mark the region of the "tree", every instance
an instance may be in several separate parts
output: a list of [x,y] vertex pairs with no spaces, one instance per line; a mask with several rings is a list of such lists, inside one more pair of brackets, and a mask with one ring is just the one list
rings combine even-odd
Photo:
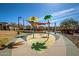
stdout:
[[60,27],[62,27],[64,31],[64,32],[69,33],[71,32],[72,33],[75,31],[72,31],[76,29],[78,25],[78,21],[77,21],[72,18],[68,18],[66,19],[62,22],[61,21]]
[[50,25],[50,23],[49,20],[53,17],[50,15],[46,15],[44,18],[44,20],[48,20],[48,37],[47,42],[49,38],[49,34],[50,30],[49,32]]
[[[38,18],[34,16],[33,16],[29,18],[29,21],[36,22],[34,21],[38,20]],[[33,29],[33,39],[34,37],[34,33],[35,27],[33,26],[32,25]]]

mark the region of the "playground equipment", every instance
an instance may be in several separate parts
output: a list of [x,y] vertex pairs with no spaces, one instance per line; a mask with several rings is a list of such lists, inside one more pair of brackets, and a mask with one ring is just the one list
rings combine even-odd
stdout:
[[28,21],[32,26],[37,27],[40,25],[45,25],[50,23],[47,22],[43,23],[45,22],[36,22]]

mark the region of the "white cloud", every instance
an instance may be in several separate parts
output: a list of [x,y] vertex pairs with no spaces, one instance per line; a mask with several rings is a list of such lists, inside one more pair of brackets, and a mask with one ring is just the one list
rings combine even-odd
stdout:
[[62,15],[66,13],[71,12],[75,10],[74,8],[69,8],[71,9],[68,9],[61,11],[56,12],[51,15],[55,16]]
[[75,15],[79,14],[79,11],[75,11],[70,13],[68,15],[67,13],[64,17],[62,14],[62,17],[57,18],[51,21],[51,23],[59,21],[61,21],[66,18],[71,17]]
[[[76,10],[73,8],[69,8],[71,9],[68,9],[56,12],[51,14],[53,16],[58,16],[60,15],[63,16],[61,15],[71,12]],[[39,19],[42,20],[44,18],[42,17]],[[54,21],[55,21],[55,20],[54,19]]]

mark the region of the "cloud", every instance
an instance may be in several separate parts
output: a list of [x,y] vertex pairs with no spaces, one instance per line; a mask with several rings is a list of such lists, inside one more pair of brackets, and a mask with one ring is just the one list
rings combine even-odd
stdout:
[[60,21],[66,18],[79,14],[79,11],[76,10],[76,11],[69,13],[64,14],[66,15],[63,14],[62,16],[55,19],[50,22],[53,22]]
[[[53,15],[53,21],[52,19],[51,24],[52,26],[54,22],[59,22],[60,23],[63,19],[74,16],[75,15],[79,14],[79,11],[77,7],[73,7],[75,8],[71,8],[64,10],[58,11],[54,13],[51,13],[52,17]],[[43,17],[41,17],[40,20],[43,20]]]
[[75,10],[74,8],[69,8],[71,9],[68,9],[61,11],[56,12],[51,15],[54,16],[63,15],[63,14],[71,12]]
[[[73,8],[69,8],[71,9],[68,9],[56,12],[51,14],[53,17],[58,16],[60,16],[61,14],[61,16],[68,13],[75,11],[75,9]],[[40,20],[43,20],[44,17],[41,17]]]

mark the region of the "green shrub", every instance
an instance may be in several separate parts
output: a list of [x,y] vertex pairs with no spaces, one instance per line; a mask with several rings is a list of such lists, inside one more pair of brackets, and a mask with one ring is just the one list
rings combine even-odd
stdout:
[[45,46],[45,43],[35,42],[37,43],[33,43],[31,47],[33,49],[37,51],[41,51],[43,49],[47,49],[47,46]]

